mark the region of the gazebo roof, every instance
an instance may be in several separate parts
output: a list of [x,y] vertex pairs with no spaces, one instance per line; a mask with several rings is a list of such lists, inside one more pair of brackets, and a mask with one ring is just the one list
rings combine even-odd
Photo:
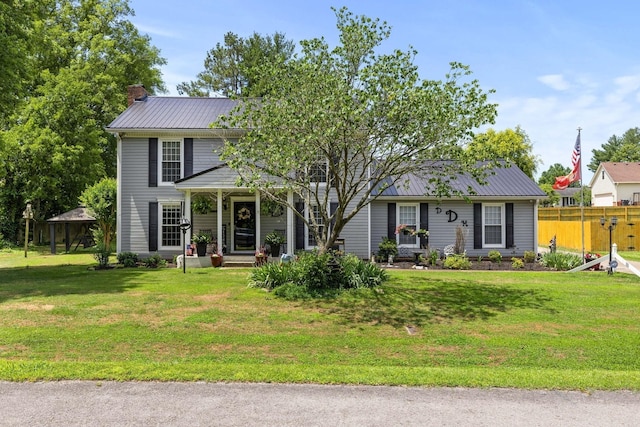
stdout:
[[47,219],[47,222],[64,222],[62,223],[71,222],[95,222],[96,218],[88,214],[88,211],[86,207],[78,207],[54,217]]

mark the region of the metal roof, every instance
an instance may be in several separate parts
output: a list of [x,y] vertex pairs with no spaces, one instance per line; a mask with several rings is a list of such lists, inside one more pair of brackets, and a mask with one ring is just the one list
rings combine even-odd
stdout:
[[87,208],[82,206],[66,212],[54,217],[47,219],[47,222],[95,222],[96,218],[90,215]]
[[[451,177],[450,187],[465,196],[482,197],[516,197],[546,198],[547,194],[530,178],[520,169],[516,165],[493,168],[491,174],[485,178],[486,184],[482,185],[467,173],[463,173]],[[401,178],[395,185],[391,185],[382,192],[380,196],[405,197],[423,197],[433,193],[434,185],[428,181],[436,175],[429,175],[428,169],[420,176],[409,174]],[[471,193],[468,188],[473,189]]]
[[209,129],[209,125],[221,115],[227,115],[239,102],[228,98],[180,97],[161,97],[149,96],[141,100],[135,101],[121,114],[107,126],[107,130],[133,130],[154,129],[159,130],[182,129],[192,129],[196,130]]

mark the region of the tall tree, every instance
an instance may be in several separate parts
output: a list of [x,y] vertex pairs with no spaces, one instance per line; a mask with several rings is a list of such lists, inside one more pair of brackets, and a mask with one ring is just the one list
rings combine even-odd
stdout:
[[[375,50],[390,34],[390,27],[384,22],[364,16],[355,16],[345,8],[336,11],[340,44],[331,51],[323,38],[301,42],[301,55],[283,63],[265,63],[256,68],[257,74],[265,85],[265,95],[260,102],[244,102],[230,117],[222,118],[214,126],[247,129],[238,142],[225,144],[223,156],[239,173],[244,184],[274,198],[278,197],[277,187],[284,187],[303,199],[312,214],[296,213],[313,234],[321,251],[331,248],[346,224],[380,194],[375,191],[391,184],[402,184],[408,173],[420,177],[434,175],[439,178],[425,193],[443,197],[456,194],[446,180],[464,170],[480,179],[485,171],[476,167],[476,160],[463,147],[473,136],[473,129],[493,121],[496,115],[496,106],[487,102],[488,95],[475,80],[469,80],[469,68],[454,62],[444,81],[422,80],[414,63],[415,49],[404,52],[397,50],[389,54],[376,54]],[[330,202],[338,204],[331,210]]]
[[636,127],[628,130],[621,137],[614,135],[610,137],[607,143],[603,144],[601,149],[592,149],[592,158],[587,168],[594,173],[596,171],[600,163],[609,161],[616,162],[628,161],[629,162],[635,162],[640,161],[640,128]]
[[24,87],[30,76],[31,67],[29,54],[34,46],[30,37],[33,30],[37,9],[35,2],[22,0],[0,0],[0,126],[0,130],[7,126],[7,121],[21,100],[20,94],[24,92]]
[[85,205],[90,213],[96,220],[97,224],[101,231],[100,235],[104,238],[103,243],[105,249],[110,249],[112,240],[115,236],[117,214],[117,181],[113,178],[105,178],[84,190],[80,197],[81,203]]
[[490,129],[483,133],[477,134],[467,149],[471,152],[475,154],[478,160],[501,159],[505,160],[516,165],[527,175],[533,179],[540,161],[539,157],[533,154],[533,145],[528,135],[519,125],[514,129],[508,129],[501,131],[497,131]]
[[205,70],[199,73],[195,81],[181,83],[177,87],[178,93],[193,96],[209,96],[216,93],[229,97],[238,95],[251,96],[260,96],[264,93],[259,80],[254,71],[256,67],[265,63],[276,63],[289,60],[293,54],[295,46],[293,41],[287,40],[284,34],[277,32],[272,36],[263,36],[255,32],[250,38],[245,39],[229,31],[224,37],[224,44],[217,43],[215,47],[208,52],[204,64]]
[[126,85],[133,83],[143,83],[151,93],[164,90],[159,66],[165,63],[146,35],[142,36],[127,18],[133,14],[126,0],[44,0],[39,2],[41,15],[34,23],[30,41],[35,46],[29,62],[34,69],[31,80],[23,86],[22,104],[5,132],[0,134],[0,165],[5,166],[5,180],[0,175],[0,232],[13,238],[21,210],[27,199],[33,203],[38,219],[43,219],[76,206],[79,195],[84,189],[104,176],[115,176],[116,164],[116,140],[103,129],[127,106]]

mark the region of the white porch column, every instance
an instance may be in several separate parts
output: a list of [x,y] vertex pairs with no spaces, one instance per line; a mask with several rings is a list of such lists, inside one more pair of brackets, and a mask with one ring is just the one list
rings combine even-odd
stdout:
[[191,242],[192,235],[193,229],[193,224],[191,214],[191,190],[187,189],[185,192],[184,210],[183,214],[185,218],[189,220],[192,225],[187,231],[185,237],[186,241],[182,244],[185,245]]
[[287,208],[287,225],[286,230],[287,250],[287,254],[293,255],[295,252],[295,220],[293,208],[293,191],[289,190],[287,194],[287,202],[289,206]]
[[218,247],[217,249],[221,254],[224,243],[223,239],[222,226],[223,200],[222,199],[222,189],[218,189],[217,194],[217,218],[216,222],[217,226],[216,233],[217,235]]
[[255,195],[256,200],[255,201],[256,219],[255,242],[255,247],[257,251],[260,248],[261,234],[261,226],[260,203],[260,192],[256,190]]

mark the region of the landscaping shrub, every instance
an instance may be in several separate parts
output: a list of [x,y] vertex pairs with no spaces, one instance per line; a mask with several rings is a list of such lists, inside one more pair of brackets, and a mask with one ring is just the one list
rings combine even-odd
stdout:
[[535,262],[537,256],[535,252],[531,251],[525,251],[523,256],[525,264],[526,263],[531,263]]
[[6,240],[1,232],[0,234],[0,249],[2,250],[7,249],[11,249],[12,246],[10,241],[7,238]]
[[295,282],[295,272],[293,267],[293,263],[284,263],[268,262],[259,267],[252,270],[250,277],[250,286],[268,289],[272,289],[280,287],[286,284]]
[[117,258],[118,264],[124,265],[122,266],[130,268],[132,267],[136,267],[138,262],[138,254],[131,252],[122,252],[117,255]]
[[444,262],[444,268],[460,270],[465,270],[471,268],[471,261],[464,255],[460,255],[454,254],[447,257]]
[[379,249],[377,255],[377,262],[387,262],[389,255],[393,256],[394,258],[397,257],[398,253],[397,243],[395,239],[390,239],[387,237],[383,237],[381,242],[378,246]]
[[502,261],[502,254],[497,250],[492,250],[488,252],[488,257],[492,263],[501,263]]
[[109,258],[111,254],[111,248],[105,244],[104,239],[104,233],[102,229],[99,228],[92,230],[94,240],[96,244],[94,248],[94,257],[98,262],[98,268],[102,269],[106,269],[109,264]]
[[435,266],[437,263],[439,257],[439,253],[437,250],[433,250],[429,252],[429,261],[432,266]]
[[519,258],[514,257],[511,259],[512,263],[511,264],[512,268],[516,269],[520,269],[524,268],[524,262],[523,260]]
[[145,267],[152,268],[164,267],[167,265],[167,261],[160,256],[160,255],[156,253],[156,254],[149,256],[151,257],[145,258],[141,261]]
[[297,299],[331,295],[346,289],[368,288],[378,286],[388,279],[387,272],[374,264],[360,260],[357,256],[349,254],[342,256],[337,256],[331,253],[319,254],[315,252],[301,254],[296,261],[288,263],[268,263],[253,270],[250,277],[250,286],[268,289],[273,289],[276,295],[289,299]]
[[546,267],[554,269],[563,271],[570,270],[584,263],[581,256],[569,253],[555,252],[548,252],[543,255],[541,262]]

